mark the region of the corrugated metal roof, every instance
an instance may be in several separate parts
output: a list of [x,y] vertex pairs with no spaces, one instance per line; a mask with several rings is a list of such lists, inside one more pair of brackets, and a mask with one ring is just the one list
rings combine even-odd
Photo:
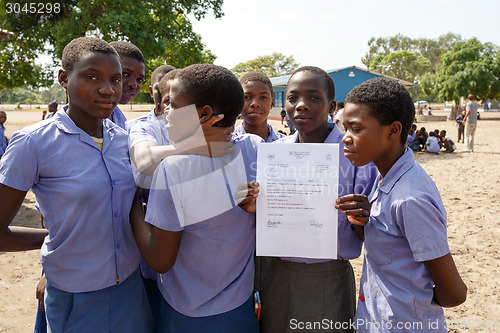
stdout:
[[[363,71],[371,73],[375,75],[384,77],[398,81],[401,84],[406,87],[411,87],[415,86],[413,83],[383,74],[373,71],[365,69],[355,66],[350,66],[346,67],[343,67],[334,69],[326,70],[325,71],[329,74],[351,68],[354,68]],[[282,76],[271,78],[270,79],[273,86],[286,86],[287,83],[291,75],[284,75],[286,76]]]

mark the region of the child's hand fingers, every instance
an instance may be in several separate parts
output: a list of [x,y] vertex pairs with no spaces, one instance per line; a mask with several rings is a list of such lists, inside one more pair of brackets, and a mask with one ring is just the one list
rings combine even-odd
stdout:
[[351,202],[355,202],[353,201],[360,202],[368,202],[368,199],[366,195],[358,194],[350,194],[338,198],[336,202],[338,203]]
[[370,217],[364,217],[352,216],[348,216],[348,219],[351,224],[363,226],[368,222],[369,218]]
[[260,185],[256,182],[244,182],[238,186],[235,193],[234,198],[238,203],[241,207],[240,203],[244,201],[244,200],[248,198],[252,198],[256,199],[258,195],[259,191],[258,186]]

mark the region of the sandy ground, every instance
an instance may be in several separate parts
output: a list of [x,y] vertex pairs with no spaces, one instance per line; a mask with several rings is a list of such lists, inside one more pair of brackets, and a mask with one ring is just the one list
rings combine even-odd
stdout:
[[[498,224],[500,209],[500,138],[498,134],[500,129],[500,112],[483,113],[477,127],[475,153],[459,153],[463,148],[463,143],[458,144],[458,153],[433,155],[422,153],[415,154],[416,159],[430,175],[437,185],[448,213],[448,235],[451,251],[461,274],[469,289],[467,301],[461,306],[445,310],[445,315],[450,325],[450,332],[460,332],[487,331],[500,331],[500,255],[499,250],[500,228]],[[0,332],[24,333],[33,331],[36,312],[35,288],[41,271],[39,260],[39,250],[13,253],[0,253]],[[35,197],[30,191],[12,224],[40,228],[39,214],[34,207]],[[6,133],[9,138],[14,131],[42,119],[40,110],[35,112],[23,111],[9,111],[6,126]],[[425,126],[427,130],[444,129],[456,140],[457,130],[454,121],[417,123],[418,127]],[[352,261],[358,280],[361,272],[362,258]],[[141,112],[124,112],[127,118],[132,119],[142,114]],[[274,127],[289,132],[279,121],[271,121]],[[442,115],[447,113],[437,110],[433,114]],[[496,329],[487,326],[496,324]]]

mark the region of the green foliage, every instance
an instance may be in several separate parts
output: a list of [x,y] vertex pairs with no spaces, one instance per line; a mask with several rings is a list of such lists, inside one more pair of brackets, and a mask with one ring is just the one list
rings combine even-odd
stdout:
[[[218,19],[222,16],[222,0],[183,0],[179,1],[167,0],[58,0],[60,11],[42,14],[33,14],[22,11],[18,13],[6,13],[7,1],[0,9],[0,27],[14,33],[10,41],[0,41],[0,65],[3,70],[0,75],[0,90],[25,85],[35,87],[51,85],[51,80],[46,80],[52,75],[48,69],[39,68],[34,62],[38,54],[44,53],[52,56],[54,64],[58,63],[65,45],[74,38],[84,36],[96,36],[109,41],[118,40],[130,41],[139,47],[148,61],[155,59],[162,61],[171,61],[179,66],[196,62],[213,61],[215,56],[206,50],[199,35],[195,34],[186,15],[193,14],[196,19],[200,19],[210,12]],[[38,0],[40,4],[57,3],[53,0]],[[30,0],[18,0],[22,9],[24,3],[30,3]]]
[[499,48],[490,43],[481,43],[476,37],[468,40],[456,43],[442,58],[443,63],[436,76],[435,90],[440,98],[446,100],[457,100],[461,97],[473,94],[484,100],[499,97],[500,93],[500,86],[499,82],[500,74],[500,57]]
[[299,65],[292,56],[286,56],[280,53],[274,53],[271,55],[260,56],[257,58],[244,63],[240,63],[231,70],[240,78],[244,73],[253,71],[264,72],[269,78],[274,77],[292,74],[294,70],[298,68]]
[[429,60],[426,58],[415,53],[404,50],[402,51],[393,52],[385,56],[381,55],[376,56],[374,60],[370,65],[369,69],[381,72],[385,68],[385,74],[413,83],[417,83],[417,79],[425,73],[429,68]]

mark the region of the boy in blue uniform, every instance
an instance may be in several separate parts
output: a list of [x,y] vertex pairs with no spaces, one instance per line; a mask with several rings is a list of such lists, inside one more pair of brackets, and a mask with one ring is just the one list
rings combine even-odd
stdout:
[[[16,251],[41,248],[41,259],[47,280],[45,295],[45,305],[48,329],[52,332],[74,331],[81,332],[114,332],[121,331],[148,332],[152,330],[151,316],[138,268],[139,255],[129,223],[129,213],[136,187],[130,168],[127,151],[127,134],[108,119],[120,98],[122,90],[122,68],[116,51],[106,42],[100,39],[83,37],[72,41],[64,48],[62,60],[63,69],[59,70],[59,82],[67,91],[69,102],[67,111],[61,110],[52,118],[16,132],[0,164],[0,199],[2,206],[0,213],[0,251]],[[47,230],[9,227],[29,188],[35,193]]]
[[[140,91],[145,78],[145,60],[141,51],[133,43],[122,41],[114,41],[109,44],[115,49],[119,56],[122,64],[122,80],[123,90],[122,95],[119,101],[119,104],[127,104],[134,98],[135,98]],[[123,129],[126,129],[126,119],[121,110],[116,106],[109,119]]]
[[249,72],[240,77],[240,82],[243,88],[244,92],[245,103],[241,114],[243,121],[235,130],[233,135],[239,135],[249,133],[257,135],[267,142],[273,142],[286,135],[274,131],[271,125],[267,121],[269,113],[273,106],[273,93],[272,84],[269,79],[264,73],[258,72]]
[[465,301],[467,289],[459,274],[449,251],[446,233],[446,213],[436,186],[419,164],[414,161],[413,152],[404,145],[415,114],[415,109],[411,97],[404,87],[395,81],[383,78],[377,78],[365,82],[354,88],[347,96],[343,122],[347,131],[343,140],[345,144],[344,155],[356,166],[362,166],[373,161],[380,173],[369,197],[358,195],[349,195],[338,199],[337,208],[347,215],[351,223],[364,226],[361,237],[365,242],[365,253],[356,318],[357,332],[447,332],[442,307],[456,306]]
[[[258,332],[258,323],[254,315],[252,294],[254,268],[253,255],[255,244],[255,216],[240,209],[233,198],[233,194],[240,182],[255,179],[255,169],[251,166],[256,159],[256,145],[262,141],[259,137],[251,135],[237,137],[230,154],[218,157],[195,155],[170,156],[164,159],[156,170],[145,219],[141,207],[135,203],[131,216],[135,237],[142,254],[149,265],[161,274],[158,281],[163,298],[161,306],[161,331],[185,333],[194,332]],[[215,115],[225,115],[214,127],[231,128],[243,106],[243,91],[237,78],[229,70],[215,65],[202,64],[190,66],[177,72],[169,91],[170,106],[168,116],[170,139],[176,143],[200,130],[200,123],[212,122]],[[218,143],[208,141],[209,145]]]

